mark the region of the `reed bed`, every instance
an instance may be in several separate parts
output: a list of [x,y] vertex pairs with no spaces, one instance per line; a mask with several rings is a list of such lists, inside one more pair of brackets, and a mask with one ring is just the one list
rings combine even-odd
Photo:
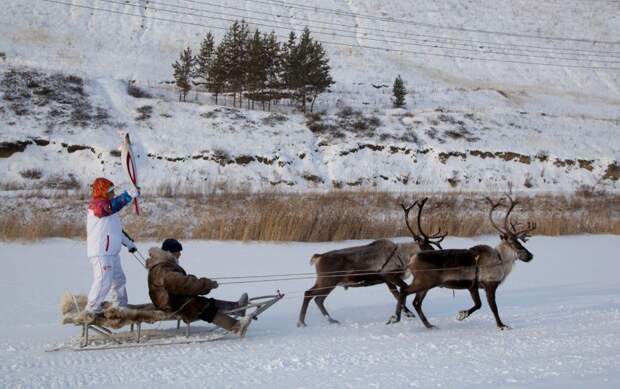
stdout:
[[[170,196],[146,196],[141,200],[142,212],[139,217],[129,208],[123,211],[124,228],[139,239],[160,239],[164,238],[257,241],[335,241],[353,239],[371,239],[409,235],[400,203],[409,204],[416,199],[430,197],[423,213],[423,226],[429,234],[440,228],[451,236],[471,236],[494,233],[487,216],[489,207],[481,193],[422,193],[396,194],[381,192],[331,192],[320,194],[280,194],[276,193],[254,194],[234,193],[205,195],[198,193]],[[520,221],[533,221],[537,223],[536,235],[594,234],[620,234],[620,195],[587,192],[570,195],[542,194],[530,196],[517,196],[520,204],[512,214]],[[0,239],[32,241],[52,237],[83,238],[85,234],[85,216],[87,199],[81,194],[74,195],[30,197],[6,199],[0,207]],[[495,200],[502,194],[493,194]]]

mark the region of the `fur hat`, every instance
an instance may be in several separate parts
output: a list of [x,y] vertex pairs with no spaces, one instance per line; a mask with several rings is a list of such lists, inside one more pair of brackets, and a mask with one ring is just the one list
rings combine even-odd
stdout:
[[178,240],[170,238],[164,240],[162,244],[161,249],[168,252],[179,252],[183,250],[183,248],[181,244]]
[[103,177],[100,177],[95,179],[92,185],[92,199],[107,199],[107,194],[114,186],[113,182]]

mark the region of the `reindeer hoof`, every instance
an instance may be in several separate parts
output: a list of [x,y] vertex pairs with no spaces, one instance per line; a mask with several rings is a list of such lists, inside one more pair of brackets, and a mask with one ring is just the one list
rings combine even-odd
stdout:
[[341,324],[340,322],[334,319],[330,318],[328,318],[329,323],[332,324]]
[[502,326],[498,326],[498,329],[503,331],[504,330],[509,330],[513,329],[509,326],[505,325],[500,325]]
[[429,325],[426,326],[426,328],[430,330],[435,330],[439,328],[434,325],[429,324]]
[[392,315],[386,323],[385,323],[386,325],[398,323],[400,321],[394,314],[393,317]]
[[460,321],[461,321],[467,318],[469,315],[468,311],[464,310],[461,311],[460,310],[457,316],[457,320]]
[[303,328],[307,327],[306,323],[302,321],[298,321],[297,326],[299,328]]
[[416,317],[414,313],[410,311],[409,312],[405,312],[405,317],[410,318],[414,318]]

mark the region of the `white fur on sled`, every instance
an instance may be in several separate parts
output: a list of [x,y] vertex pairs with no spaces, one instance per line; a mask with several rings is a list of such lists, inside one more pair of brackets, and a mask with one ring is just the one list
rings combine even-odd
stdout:
[[130,324],[149,323],[153,323],[166,320],[177,320],[176,315],[159,310],[152,304],[129,305],[127,309],[120,309],[113,307],[107,301],[103,305],[103,316],[96,316],[84,310],[87,302],[86,296],[82,295],[74,295],[66,291],[61,298],[60,307],[63,317],[62,324],[73,324],[77,325],[90,324],[117,329]]

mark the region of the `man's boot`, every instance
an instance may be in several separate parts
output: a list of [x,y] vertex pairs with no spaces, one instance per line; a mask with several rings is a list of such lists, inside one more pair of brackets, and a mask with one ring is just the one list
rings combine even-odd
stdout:
[[236,326],[239,322],[237,320],[229,316],[218,311],[213,318],[212,323],[220,327],[225,329],[230,332],[236,333],[235,330]]
[[[249,301],[248,295],[247,293],[243,293],[237,303],[239,308],[243,307],[247,305]],[[235,312],[235,315],[243,317],[244,315],[245,317],[246,310],[244,309],[237,312]]]
[[244,316],[243,318],[239,319],[235,325],[234,326],[233,332],[241,337],[244,337],[246,333],[249,326],[253,320],[253,316]]
[[250,316],[237,320],[227,315],[220,312],[217,312],[212,321],[212,323],[233,333],[241,337],[245,336],[247,329],[251,323],[252,317]]

